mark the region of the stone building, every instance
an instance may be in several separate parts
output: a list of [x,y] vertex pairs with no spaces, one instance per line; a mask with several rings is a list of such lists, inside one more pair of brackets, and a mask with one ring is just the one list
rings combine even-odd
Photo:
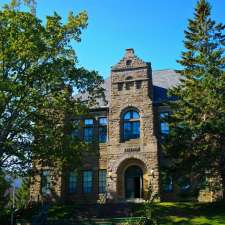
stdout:
[[[71,200],[83,202],[92,202],[107,201],[111,202],[132,201],[141,201],[147,197],[149,185],[161,200],[166,196],[173,197],[172,179],[166,178],[168,182],[164,185],[159,175],[161,163],[160,160],[160,141],[162,137],[168,133],[168,124],[160,120],[169,112],[169,108],[163,104],[170,99],[167,95],[167,89],[179,83],[179,76],[174,70],[164,70],[152,71],[151,64],[143,61],[136,56],[133,49],[126,49],[125,55],[116,65],[111,67],[111,76],[105,80],[104,87],[107,103],[100,98],[98,107],[92,109],[90,118],[84,118],[84,126],[82,129],[81,134],[86,142],[92,142],[93,138],[98,138],[98,154],[94,157],[86,157],[84,160],[82,171],[78,172],[70,171],[69,173],[59,172],[61,174],[49,176],[51,172],[43,167],[35,177],[35,181],[31,188],[31,198],[36,201],[44,194],[51,195],[53,189],[56,196],[65,200]],[[40,178],[45,179],[44,186]]]

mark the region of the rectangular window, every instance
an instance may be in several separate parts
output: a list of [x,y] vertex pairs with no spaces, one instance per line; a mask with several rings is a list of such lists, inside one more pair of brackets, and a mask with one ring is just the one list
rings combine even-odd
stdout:
[[160,131],[161,135],[168,135],[169,131],[169,125],[166,121],[165,123],[165,118],[170,114],[167,112],[161,112],[160,115]]
[[86,193],[91,193],[92,191],[92,171],[84,171],[83,174],[83,192]]
[[49,170],[45,170],[42,172],[41,181],[41,192],[43,195],[47,195],[51,194],[51,179],[50,172]]
[[106,191],[106,170],[99,170],[99,193],[105,193]]
[[93,119],[85,119],[84,122],[84,131],[83,129],[84,135],[84,141],[87,143],[91,143],[93,140],[93,132],[94,134],[93,130],[94,132],[93,127]]
[[93,126],[93,119],[85,119],[84,122],[85,126]]
[[73,171],[74,172],[70,172],[69,174],[68,183],[68,189],[69,193],[75,193],[77,189],[77,173]]
[[107,122],[108,123],[107,117],[101,117],[103,118],[99,118],[99,125],[103,126],[107,126]]
[[106,117],[103,117],[99,119],[99,143],[106,143],[107,141],[107,125],[108,121]]
[[87,143],[91,143],[93,140],[93,127],[85,127],[84,130],[84,141]]

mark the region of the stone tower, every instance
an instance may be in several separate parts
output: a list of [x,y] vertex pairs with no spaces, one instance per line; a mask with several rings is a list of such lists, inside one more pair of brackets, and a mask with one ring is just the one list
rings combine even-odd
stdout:
[[122,201],[126,199],[139,199],[146,198],[148,189],[150,184],[155,193],[159,193],[158,149],[158,145],[154,130],[153,119],[154,121],[152,98],[152,73],[150,64],[143,61],[136,56],[133,49],[126,49],[125,56],[121,59],[119,63],[112,67],[111,72],[111,84],[109,108],[109,141],[107,151],[108,156],[107,161],[108,169],[107,186],[108,198],[114,201]]

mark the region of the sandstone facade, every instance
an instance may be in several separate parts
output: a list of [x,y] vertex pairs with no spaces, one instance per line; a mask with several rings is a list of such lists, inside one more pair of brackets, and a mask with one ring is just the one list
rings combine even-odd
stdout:
[[[152,84],[151,69],[150,65],[137,58],[134,54],[133,49],[127,49],[124,58],[116,65],[112,67],[111,80],[111,95],[109,107],[109,139],[107,159],[107,168],[108,174],[107,185],[109,198],[114,200],[125,199],[125,170],[130,166],[137,165],[143,170],[143,199],[147,196],[148,185],[152,185],[154,192],[159,193],[159,180],[158,157],[158,145],[154,129],[154,118],[152,96]],[[131,109],[133,109],[140,113],[140,138],[123,141],[122,137],[122,130],[123,128],[121,123],[123,113]]]

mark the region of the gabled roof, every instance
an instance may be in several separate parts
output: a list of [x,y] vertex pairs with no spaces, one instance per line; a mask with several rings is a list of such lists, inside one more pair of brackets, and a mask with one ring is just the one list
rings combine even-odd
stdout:
[[161,103],[166,101],[175,99],[174,97],[170,97],[167,95],[168,89],[173,87],[179,84],[180,82],[180,74],[179,74],[174,70],[154,70],[156,71],[152,71],[153,93],[153,103]]

